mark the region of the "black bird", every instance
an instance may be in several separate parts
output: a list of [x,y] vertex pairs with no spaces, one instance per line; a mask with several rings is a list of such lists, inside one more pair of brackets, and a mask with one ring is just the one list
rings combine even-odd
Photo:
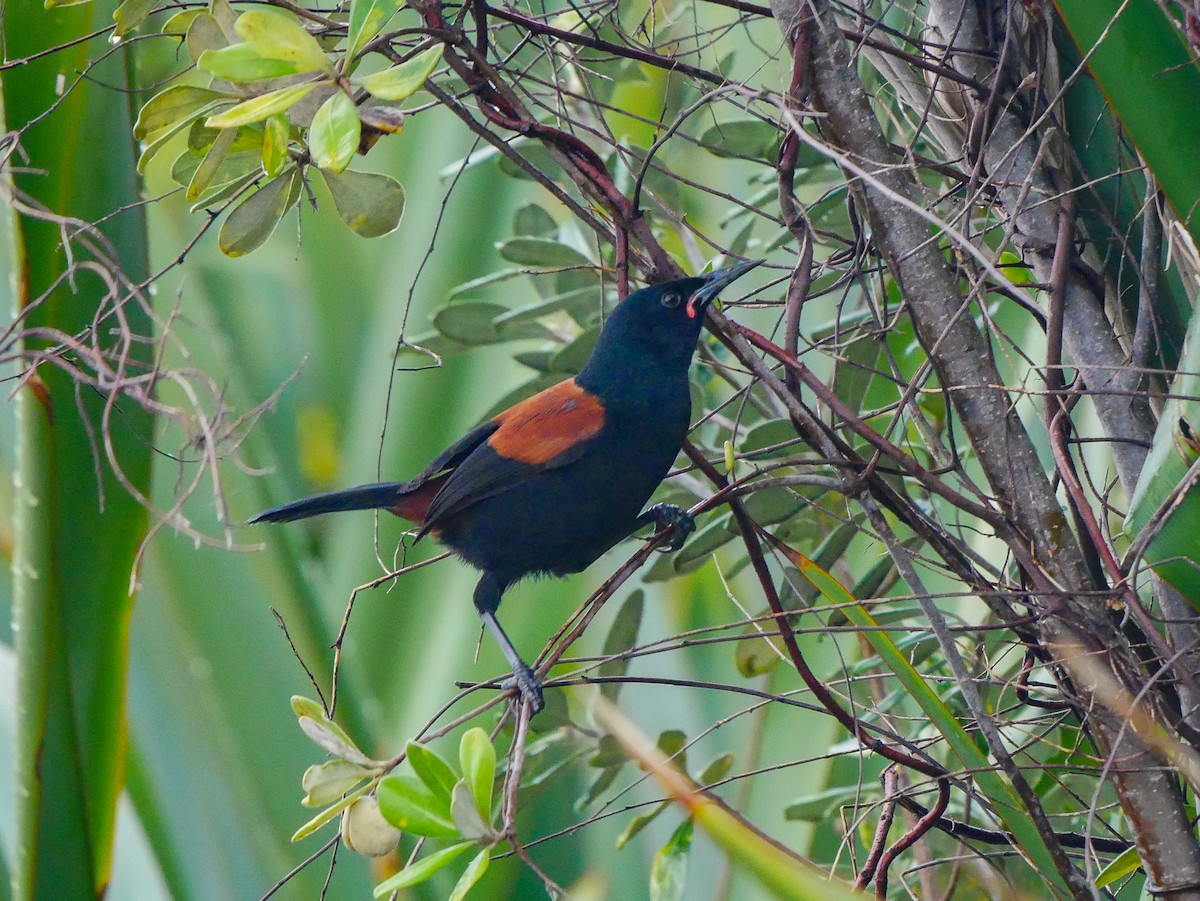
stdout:
[[521,695],[537,713],[543,704],[539,682],[500,626],[495,615],[505,589],[530,574],[565,575],[583,570],[620,540],[645,525],[674,528],[670,548],[677,550],[695,526],[690,515],[674,505],[658,504],[641,511],[677,456],[690,424],[689,369],[707,306],[724,287],[753,267],[759,262],[738,263],[703,276],[673,280],[634,292],[616,307],[604,326],[587,364],[579,374],[518,403],[467,434],[437,457],[411,481],[372,484],[315,496],[264,511],[250,522],[285,522],[336,511],[382,508],[419,525],[418,539],[429,532],[483,574],[474,592],[475,607],[508,659]]

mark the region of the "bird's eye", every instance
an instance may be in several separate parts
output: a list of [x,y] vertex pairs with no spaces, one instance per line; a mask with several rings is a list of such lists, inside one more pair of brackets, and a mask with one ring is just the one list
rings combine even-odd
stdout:
[[677,307],[681,304],[682,297],[678,292],[672,291],[668,291],[662,295],[661,302],[663,306],[672,309]]

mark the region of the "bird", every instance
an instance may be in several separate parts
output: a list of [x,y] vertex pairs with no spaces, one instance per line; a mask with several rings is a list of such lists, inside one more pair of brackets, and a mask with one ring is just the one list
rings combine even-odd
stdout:
[[592,353],[580,373],[519,402],[473,429],[437,456],[411,480],[368,484],[304,498],[259,513],[249,523],[283,523],[338,511],[384,509],[418,526],[417,540],[429,533],[481,574],[473,594],[474,608],[512,666],[512,683],[535,715],[543,708],[542,686],[500,625],[496,615],[506,589],[530,575],[562,576],[582,571],[618,542],[651,523],[670,534],[667,550],[678,550],[696,526],[691,515],[677,506],[661,503],[642,509],[669,471],[690,428],[689,370],[707,308],[723,288],[763,261],[744,261],[699,276],[673,279],[635,291],[618,304],[604,323]]

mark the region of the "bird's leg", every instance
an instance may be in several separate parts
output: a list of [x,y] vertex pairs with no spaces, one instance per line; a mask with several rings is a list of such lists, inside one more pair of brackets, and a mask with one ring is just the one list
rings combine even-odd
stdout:
[[683,545],[688,537],[696,528],[694,517],[687,511],[675,505],[660,503],[649,508],[636,519],[630,531],[634,531],[652,523],[659,529],[672,528],[671,539],[666,546],[658,549],[663,552],[678,551]]
[[544,704],[540,683],[530,666],[521,658],[515,647],[497,620],[495,611],[499,604],[504,587],[492,576],[485,573],[478,584],[474,594],[474,601],[478,612],[484,624],[491,632],[512,669],[513,675],[511,683],[516,685],[521,697],[530,704],[531,714],[535,714],[543,710]]

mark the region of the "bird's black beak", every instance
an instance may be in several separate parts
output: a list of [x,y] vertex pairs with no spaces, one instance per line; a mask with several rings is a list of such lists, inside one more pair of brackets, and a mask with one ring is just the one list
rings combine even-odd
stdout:
[[701,315],[705,309],[717,296],[721,290],[745,273],[761,264],[763,260],[741,262],[715,270],[704,277],[704,285],[689,298],[687,305],[687,313],[690,319]]

